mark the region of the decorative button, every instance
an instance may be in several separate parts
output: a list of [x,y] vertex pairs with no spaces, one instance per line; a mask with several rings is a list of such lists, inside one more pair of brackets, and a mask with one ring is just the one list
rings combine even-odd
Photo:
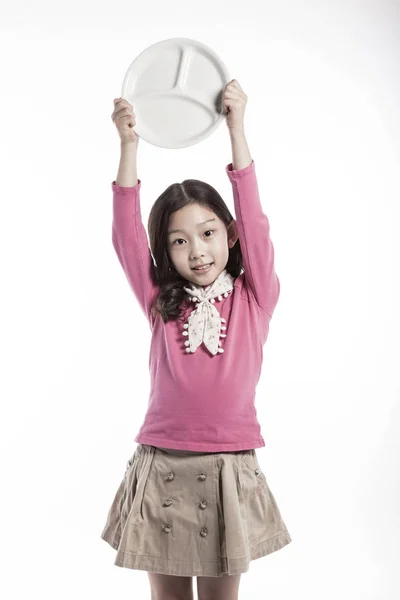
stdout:
[[129,470],[132,467],[133,461],[132,457],[131,459],[129,459],[126,465],[125,472],[125,476],[126,476]]
[[204,473],[203,473],[199,475],[198,479],[204,481],[206,479],[207,475]]
[[260,469],[258,468],[255,469],[255,474],[258,475],[260,474]]
[[168,507],[172,505],[172,499],[168,499],[163,503],[163,507],[164,506]]
[[203,527],[200,532],[200,535],[203,537],[207,536],[208,531],[207,530],[205,527]]
[[175,478],[175,474],[173,472],[169,472],[169,474],[167,476],[167,480],[171,481],[172,480]]
[[169,533],[171,531],[172,527],[171,525],[164,525],[163,528],[164,532]]
[[203,509],[205,509],[207,505],[207,503],[204,499],[200,504],[200,508]]

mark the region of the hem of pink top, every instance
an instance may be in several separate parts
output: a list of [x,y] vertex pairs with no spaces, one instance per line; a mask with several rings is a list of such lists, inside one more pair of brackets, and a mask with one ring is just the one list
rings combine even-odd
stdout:
[[158,447],[180,450],[186,450],[212,452],[220,452],[236,450],[245,450],[265,447],[265,442],[262,437],[252,442],[219,443],[215,443],[183,442],[172,442],[169,440],[155,438],[147,436],[137,436],[134,441],[140,444],[150,445]]

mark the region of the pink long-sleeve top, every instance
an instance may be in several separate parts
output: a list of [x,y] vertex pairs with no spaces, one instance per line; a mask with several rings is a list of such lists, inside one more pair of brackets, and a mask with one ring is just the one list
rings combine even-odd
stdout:
[[[279,297],[280,285],[274,266],[274,249],[270,237],[269,221],[261,206],[254,160],[250,165],[240,170],[233,170],[231,162],[225,169],[232,186],[236,221],[243,258],[244,271],[234,281],[234,289],[217,304],[218,313],[226,320],[226,336],[223,342],[224,352],[212,355],[202,343],[194,353],[187,353],[182,333],[184,324],[180,320],[164,323],[159,314],[155,318],[151,313],[151,306],[158,292],[158,286],[153,283],[150,274],[152,259],[147,236],[141,217],[140,199],[141,179],[134,187],[124,187],[112,182],[113,206],[112,242],[130,286],[150,326],[152,334],[149,359],[151,386],[147,410],[142,426],[134,439],[137,443],[166,448],[211,452],[219,452],[260,448],[265,446],[257,416],[255,401],[256,388],[261,372],[264,345],[268,336],[270,321]],[[187,309],[186,320],[192,310],[193,306]]]

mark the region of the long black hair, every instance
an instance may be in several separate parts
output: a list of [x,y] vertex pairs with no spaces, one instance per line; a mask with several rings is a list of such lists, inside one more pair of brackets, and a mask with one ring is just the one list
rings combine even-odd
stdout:
[[[152,280],[161,288],[150,310],[154,317],[159,312],[164,322],[182,317],[189,304],[185,299],[186,295],[184,288],[189,282],[180,275],[175,268],[168,254],[168,230],[170,216],[176,211],[190,204],[197,203],[214,212],[221,220],[228,227],[234,219],[223,199],[215,188],[205,182],[194,179],[187,179],[180,183],[171,184],[157,199],[151,209],[148,220],[149,243],[151,252],[156,264],[152,262],[151,269]],[[243,268],[243,259],[239,239],[229,250],[228,261],[225,268],[234,278],[239,276]]]

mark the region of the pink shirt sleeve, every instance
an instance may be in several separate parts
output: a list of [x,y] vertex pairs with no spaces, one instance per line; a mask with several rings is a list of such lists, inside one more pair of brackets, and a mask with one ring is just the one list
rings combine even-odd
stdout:
[[235,211],[239,239],[243,257],[243,263],[245,271],[244,276],[246,283],[259,306],[271,317],[278,301],[280,290],[280,283],[274,267],[274,248],[270,236],[270,229],[268,217],[264,214],[260,200],[254,160],[249,166],[239,170],[233,170],[232,162],[225,168],[232,185]]
[[149,246],[147,235],[141,218],[140,199],[141,180],[139,178],[137,185],[132,187],[119,186],[112,181],[113,204],[112,242],[121,265],[124,271],[130,286],[141,308],[152,327],[154,320],[151,314],[151,306],[159,290],[159,286],[153,283],[151,275],[151,266],[153,261]]

